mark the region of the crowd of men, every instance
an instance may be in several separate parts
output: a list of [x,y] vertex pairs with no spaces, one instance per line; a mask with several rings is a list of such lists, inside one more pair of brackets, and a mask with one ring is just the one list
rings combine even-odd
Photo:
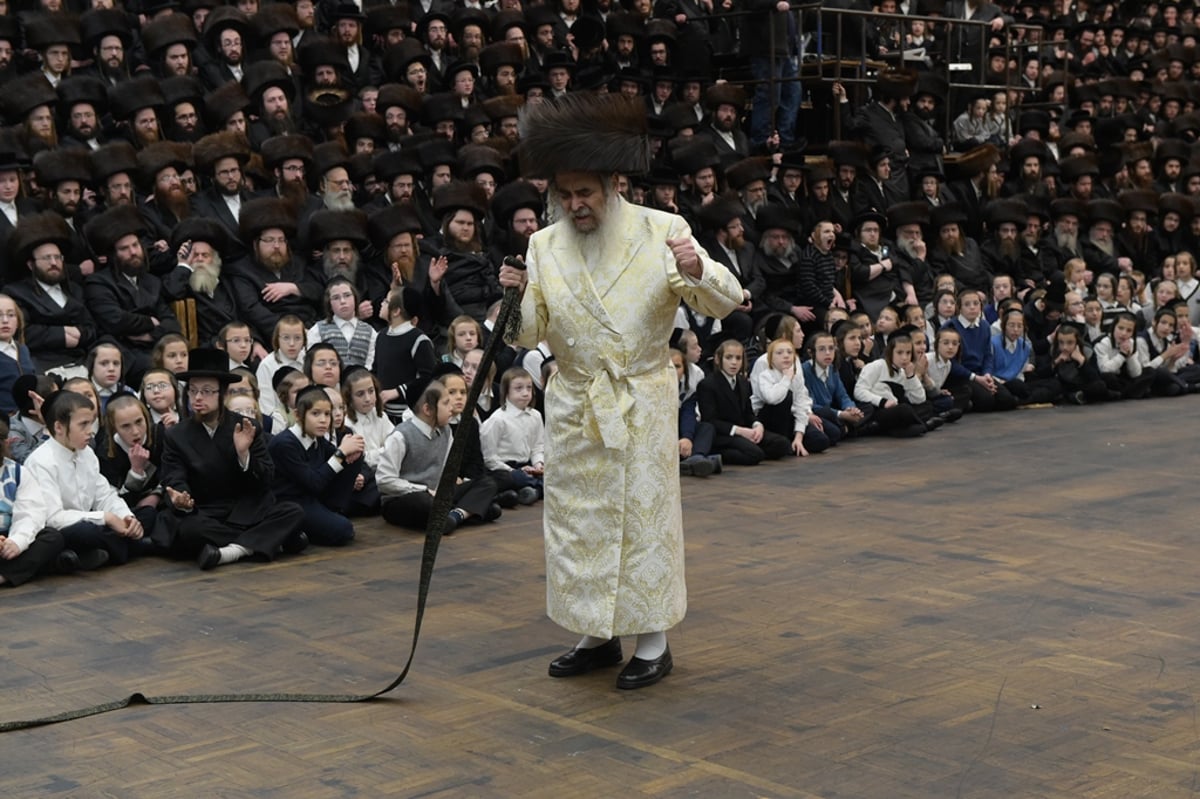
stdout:
[[[200,345],[234,319],[250,324],[258,357],[267,354],[275,321],[290,313],[311,324],[323,316],[323,286],[344,275],[360,289],[360,317],[382,328],[381,307],[390,288],[409,283],[423,293],[420,324],[437,341],[460,312],[482,319],[501,293],[496,277],[503,256],[522,254],[529,236],[546,222],[547,184],[521,179],[517,118],[523,103],[549,102],[566,92],[619,92],[644,103],[657,155],[650,173],[630,177],[624,192],[636,202],[681,213],[707,249],[741,278],[747,302],[724,322],[725,334],[749,340],[768,314],[792,315],[814,329],[831,306],[852,302],[872,315],[889,302],[930,303],[937,273],[952,273],[960,287],[989,289],[994,275],[1009,274],[1022,295],[1043,289],[1075,257],[1095,274],[1139,271],[1153,280],[1163,259],[1195,245],[1200,162],[1191,154],[1199,129],[1195,9],[1175,2],[1012,4],[883,0],[875,10],[896,15],[866,22],[867,53],[857,80],[834,80],[813,56],[832,49],[787,2],[687,0],[555,0],[547,4],[429,0],[386,3],[147,0],[121,8],[102,0],[86,11],[43,0],[32,9],[0,8],[0,142],[0,250],[5,253],[4,287],[24,313],[26,340],[38,370],[78,368],[100,336],[118,341],[130,373],[146,368],[154,341],[181,328],[171,303],[194,299]],[[711,332],[714,320],[690,318],[698,333]],[[727,76],[757,78],[749,91]],[[811,235],[831,222],[834,236]]]

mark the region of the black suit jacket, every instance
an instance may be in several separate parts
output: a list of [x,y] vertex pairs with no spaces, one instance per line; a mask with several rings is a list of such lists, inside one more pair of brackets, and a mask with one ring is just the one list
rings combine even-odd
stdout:
[[251,444],[248,470],[242,471],[233,442],[234,425],[243,418],[231,413],[221,419],[214,435],[210,437],[203,424],[193,418],[185,418],[167,431],[162,457],[161,484],[177,491],[189,493],[195,502],[195,512],[238,526],[249,526],[261,521],[276,502],[271,487],[274,474],[274,466],[267,449],[266,436],[260,430]]
[[[136,288],[126,277],[117,275],[111,267],[88,276],[85,283],[85,297],[101,332],[114,336],[124,346],[137,350],[149,350],[158,339],[169,333],[181,333],[181,327],[170,306],[164,297],[160,279],[146,272],[140,276]],[[149,333],[153,341],[134,341],[130,337]],[[151,317],[160,321],[155,327]]]
[[725,375],[719,372],[715,372],[706,376],[697,387],[698,402],[702,419],[715,426],[718,435],[729,435],[734,426],[749,427],[755,423],[755,416],[751,402],[751,390],[748,380],[744,377],[738,377],[735,387],[731,387]]
[[199,336],[202,346],[208,346],[214,342],[223,325],[239,320],[248,324],[255,339],[269,349],[272,336],[278,316],[266,309],[247,281],[239,279],[232,275],[222,277],[211,296],[196,293],[189,284],[192,272],[185,267],[179,266],[163,278],[163,293],[169,300],[194,299],[196,305]]
[[[31,276],[5,286],[5,290],[20,307],[25,318],[25,339],[36,365],[42,371],[68,363],[83,363],[86,353],[97,337],[97,327],[86,302],[83,286],[69,281],[61,285],[68,300],[61,309]],[[80,342],[75,348],[66,348],[63,327],[74,326],[80,330]]]
[[706,232],[697,237],[698,242],[703,246],[713,260],[727,267],[738,279],[744,289],[750,291],[751,299],[757,303],[765,290],[767,284],[762,272],[762,258],[756,247],[747,241],[737,252],[737,266],[733,264],[712,233]]

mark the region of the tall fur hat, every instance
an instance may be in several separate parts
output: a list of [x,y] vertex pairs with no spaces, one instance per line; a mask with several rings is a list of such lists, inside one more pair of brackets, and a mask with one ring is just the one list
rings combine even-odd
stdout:
[[950,224],[957,224],[961,227],[969,221],[968,213],[958,202],[944,203],[933,209],[930,214],[930,226],[933,232],[937,232],[944,226]]
[[918,75],[915,70],[907,69],[901,69],[895,70],[890,69],[879,72],[873,90],[876,98],[882,100],[893,99],[898,100],[910,98],[918,86]]
[[948,162],[946,166],[948,174],[952,172],[961,179],[970,179],[983,172],[987,171],[992,165],[1000,163],[1000,152],[996,146],[989,143],[974,148],[960,155],[952,165]]
[[382,86],[377,97],[376,106],[378,113],[383,116],[386,112],[387,108],[395,106],[402,108],[408,116],[411,124],[421,113],[423,98],[422,94],[408,84],[390,83]]
[[1127,214],[1137,211],[1141,211],[1149,217],[1157,216],[1159,208],[1159,192],[1151,190],[1127,190],[1119,193],[1117,199]]
[[384,4],[367,10],[364,34],[369,38],[377,37],[385,40],[389,31],[396,30],[403,30],[406,36],[411,33],[413,27],[406,8]]
[[205,99],[205,117],[210,129],[220,129],[224,127],[227,119],[240,111],[245,111],[250,108],[251,102],[242,85],[236,82],[231,81],[209,93]]
[[206,173],[210,172],[218,160],[228,157],[233,157],[242,165],[246,164],[249,160],[251,152],[248,141],[243,134],[233,131],[221,131],[206,135],[196,142],[193,147],[193,157],[198,169]]
[[84,234],[93,252],[101,257],[113,254],[117,241],[131,234],[141,234],[145,229],[145,225],[136,207],[129,205],[121,205],[109,209],[90,220],[85,227]]
[[268,88],[279,87],[285,94],[290,101],[295,100],[296,85],[285,67],[273,59],[268,59],[255,62],[247,66],[243,74],[242,85],[251,105],[256,106],[260,104],[262,95]]
[[109,109],[114,120],[121,121],[131,120],[135,113],[145,108],[158,107],[164,105],[165,99],[157,79],[150,77],[140,77],[123,83],[109,90]]
[[399,176],[407,174],[419,179],[422,174],[422,166],[415,156],[407,151],[392,151],[387,149],[375,152],[374,159],[375,176],[380,180],[389,185]]
[[178,223],[172,231],[170,243],[170,252],[177,252],[182,244],[189,241],[207,243],[224,258],[229,242],[229,236],[224,226],[216,220],[198,215],[194,215]]
[[405,232],[419,235],[424,231],[421,219],[411,204],[393,204],[371,216],[368,225],[368,232],[373,245],[379,252],[386,253],[389,244],[395,236]]
[[1077,156],[1068,158],[1060,162],[1063,181],[1067,183],[1072,183],[1082,177],[1090,175],[1094,178],[1099,176],[1099,168],[1095,159],[1090,156]]
[[142,42],[147,54],[153,57],[173,44],[184,44],[190,51],[198,41],[193,23],[190,15],[182,14],[172,14],[152,20],[142,28]]
[[412,62],[421,62],[428,70],[433,67],[432,57],[422,44],[420,40],[414,37],[407,37],[398,44],[387,49],[383,57],[384,73],[390,81],[403,81],[408,67]]
[[59,99],[58,94],[39,71],[12,80],[0,86],[0,104],[10,124],[15,125],[22,123],[28,114],[35,109],[42,106],[48,106],[53,110]]
[[1194,208],[1189,196],[1179,193],[1163,193],[1159,199],[1158,208],[1159,214],[1176,213],[1181,217],[1182,224],[1187,225],[1194,215]]
[[314,156],[314,146],[312,141],[306,136],[299,134],[283,134],[268,138],[262,143],[260,150],[264,164],[268,170],[273,170],[285,161],[291,159],[299,159],[311,164]]
[[673,161],[680,173],[686,175],[692,175],[707,167],[717,168],[720,163],[720,156],[712,140],[707,137],[694,137],[685,144],[673,150]]
[[887,219],[889,228],[895,230],[900,227],[915,224],[925,226],[930,225],[930,204],[924,201],[898,203],[887,209]]
[[439,220],[452,211],[460,210],[469,210],[477,219],[482,219],[486,215],[488,207],[488,199],[482,188],[473,182],[456,180],[438,187],[434,191],[432,199],[432,209],[435,215]]
[[418,161],[425,170],[431,172],[436,166],[449,165],[452,171],[457,171],[458,163],[457,153],[452,144],[442,136],[422,143],[416,148]]
[[491,205],[493,216],[499,227],[506,228],[517,210],[524,208],[532,209],[538,217],[542,217],[545,207],[541,194],[530,182],[523,180],[515,180],[498,189],[493,196]]
[[82,43],[78,17],[70,14],[58,13],[48,13],[37,15],[25,23],[26,44],[30,49],[40,52],[52,45],[65,44],[76,50]]
[[8,246],[13,261],[11,274],[23,272],[25,263],[34,249],[43,244],[52,242],[58,244],[61,249],[67,249],[72,238],[72,231],[66,222],[59,214],[52,211],[21,215],[9,239]]
[[732,190],[739,191],[755,181],[765,181],[769,179],[770,173],[770,158],[765,156],[752,156],[733,163],[725,171],[726,182]]
[[1087,222],[1089,226],[1102,221],[1109,221],[1113,226],[1115,231],[1120,232],[1125,220],[1126,211],[1118,201],[1106,198],[1091,200],[1087,205]]
[[63,181],[75,181],[88,186],[92,181],[92,170],[88,150],[73,148],[71,149],[58,149],[40,152],[33,157],[33,164],[39,186],[46,189],[52,189]]
[[264,231],[272,229],[281,229],[289,239],[295,236],[297,227],[296,214],[291,204],[277,197],[259,197],[244,203],[239,218],[239,231],[241,239],[247,246]]
[[735,219],[740,217],[744,210],[741,204],[728,198],[720,198],[702,207],[697,214],[697,220],[704,229],[710,231],[718,231],[723,229]]
[[148,191],[152,190],[159,172],[171,167],[175,168],[180,174],[187,169],[192,160],[191,144],[169,141],[158,141],[150,144],[137,153],[143,186]]
[[720,105],[727,104],[732,105],[740,113],[746,108],[747,98],[745,90],[739,85],[728,83],[711,85],[705,93],[704,99],[705,107],[714,112]]
[[136,151],[130,143],[124,140],[117,140],[104,145],[89,153],[93,180],[98,185],[105,183],[111,176],[121,173],[127,173],[131,179],[136,179],[139,168]]
[[862,142],[843,140],[830,141],[828,148],[828,154],[833,163],[835,169],[844,166],[852,166],[861,171],[865,170],[868,152],[866,146]]
[[244,50],[250,46],[251,23],[248,17],[236,7],[220,5],[213,9],[208,15],[205,21],[202,33],[204,40],[210,51],[215,53],[220,52],[219,42],[220,34],[223,30],[230,28],[235,30],[241,35]]
[[490,173],[496,178],[498,183],[504,182],[508,175],[500,153],[491,147],[480,144],[469,144],[462,147],[459,152],[460,158],[460,166],[459,173],[461,177],[472,179],[481,173]]
[[345,142],[352,148],[356,141],[360,139],[369,139],[379,144],[386,141],[387,130],[384,118],[377,113],[358,112],[351,115],[345,124],[343,129]]
[[265,47],[274,35],[283,32],[293,37],[301,30],[295,7],[291,3],[275,2],[263,5],[251,19],[255,35],[259,44]]
[[985,214],[988,227],[991,231],[996,231],[1003,224],[1013,224],[1020,230],[1025,226],[1028,216],[1028,212],[1025,202],[1019,199],[1009,198],[989,203],[986,207]]
[[105,113],[108,103],[107,85],[98,78],[87,75],[73,75],[65,78],[58,84],[57,93],[60,101],[59,109],[63,117],[68,117],[74,106],[80,104],[90,104],[99,118]]
[[330,242],[338,240],[348,240],[361,250],[369,241],[367,233],[368,219],[366,213],[358,209],[346,210],[333,210],[323,209],[312,214],[306,226],[306,242],[309,249],[321,250]]
[[165,117],[169,118],[173,117],[173,110],[179,103],[191,102],[198,114],[203,114],[204,100],[207,89],[197,77],[186,75],[177,75],[161,80],[160,85],[164,98]]
[[567,94],[551,102],[525,106],[520,113],[520,161],[526,175],[551,178],[558,172],[583,170],[604,173],[619,172],[629,174],[647,172],[651,163],[651,149],[648,135],[645,105],[618,94]]
[[318,181],[322,180],[327,172],[336,167],[348,168],[349,162],[349,154],[340,140],[334,140],[316,145],[313,149],[313,180]]
[[478,59],[481,72],[485,75],[494,75],[501,66],[514,66],[519,72],[524,64],[524,59],[520,45],[514,42],[498,41],[484,47],[479,54]]
[[81,39],[88,50],[98,47],[103,38],[110,35],[119,37],[124,47],[129,48],[133,41],[133,34],[126,15],[123,11],[115,9],[90,9],[82,14],[79,21]]
[[486,99],[482,104],[483,109],[492,122],[498,122],[504,118],[519,117],[520,110],[524,103],[524,98],[520,95],[502,95]]
[[1154,160],[1156,167],[1164,163],[1168,160],[1175,159],[1185,163],[1189,160],[1191,152],[1190,146],[1185,142],[1174,139],[1168,139],[1161,142],[1156,149],[1154,156]]

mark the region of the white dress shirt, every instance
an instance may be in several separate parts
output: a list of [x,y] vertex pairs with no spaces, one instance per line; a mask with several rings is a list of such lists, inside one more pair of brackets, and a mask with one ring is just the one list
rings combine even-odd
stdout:
[[545,459],[545,432],[541,414],[534,408],[519,409],[506,402],[484,422],[480,429],[481,443],[486,466],[490,470],[509,470],[508,462],[543,464]]
[[31,453],[24,464],[29,473],[23,476],[22,483],[32,479],[41,484],[46,508],[45,525],[54,529],[62,529],[78,522],[85,521],[103,525],[106,513],[110,512],[121,518],[132,515],[129,507],[101,473],[98,459],[90,447],[72,451],[57,440],[52,438]]

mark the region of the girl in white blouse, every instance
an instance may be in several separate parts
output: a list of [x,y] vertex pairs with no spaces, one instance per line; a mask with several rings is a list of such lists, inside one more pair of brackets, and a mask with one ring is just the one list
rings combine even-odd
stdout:
[[921,419],[913,405],[925,402],[925,389],[916,373],[912,338],[908,335],[893,334],[889,339],[883,358],[870,362],[864,366],[855,385],[854,397],[858,402],[876,407],[875,419],[882,432],[898,437],[914,437],[922,435],[930,428]]

